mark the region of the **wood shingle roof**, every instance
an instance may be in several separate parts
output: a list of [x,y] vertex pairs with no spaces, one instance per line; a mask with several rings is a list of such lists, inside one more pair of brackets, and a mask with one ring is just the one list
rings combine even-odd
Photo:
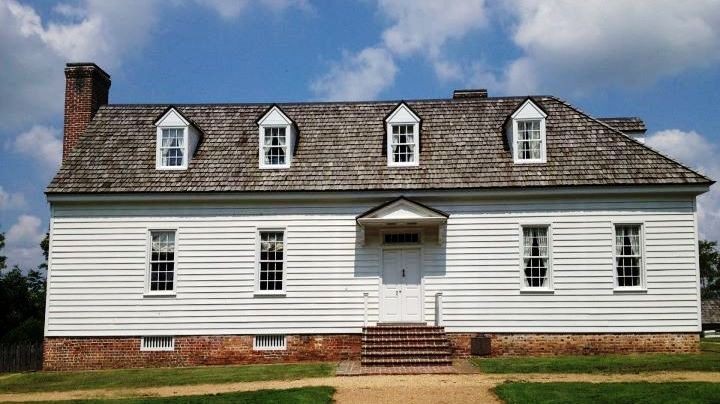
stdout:
[[555,97],[539,96],[532,99],[547,112],[547,164],[514,164],[502,127],[507,117],[526,97],[477,98],[406,101],[422,119],[420,163],[418,167],[388,167],[383,151],[384,118],[399,102],[303,103],[278,104],[297,125],[299,139],[291,167],[286,169],[261,170],[258,166],[258,130],[256,121],[272,104],[174,105],[203,131],[203,138],[186,171],[160,171],[155,169],[156,127],[152,124],[169,105],[108,105],[101,108],[47,189],[49,193],[203,192],[438,189],[602,185],[712,184],[711,180],[627,137],[608,124],[592,118]]

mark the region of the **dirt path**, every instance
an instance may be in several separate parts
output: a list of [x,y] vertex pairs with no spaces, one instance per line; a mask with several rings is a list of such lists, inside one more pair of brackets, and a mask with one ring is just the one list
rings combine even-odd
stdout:
[[0,402],[11,401],[43,401],[56,400],[114,398],[145,396],[179,396],[256,390],[263,389],[281,389],[311,386],[334,386],[337,390],[335,398],[338,403],[442,403],[465,403],[470,402],[499,403],[499,399],[490,390],[496,385],[506,381],[559,382],[631,382],[638,381],[657,382],[700,381],[720,383],[720,372],[658,372],[654,373],[606,375],[578,374],[480,374],[371,376],[314,378],[288,381],[268,381],[219,384],[178,386],[154,388],[113,389],[11,394],[0,394]]

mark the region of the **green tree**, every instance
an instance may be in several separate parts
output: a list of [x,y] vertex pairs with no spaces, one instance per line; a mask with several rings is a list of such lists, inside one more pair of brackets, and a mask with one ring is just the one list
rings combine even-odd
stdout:
[[[6,267],[6,257],[1,255],[0,256],[0,275],[2,272]],[[5,243],[5,237],[4,233],[0,233],[0,252],[4,249]]]
[[[0,312],[0,342],[8,343],[43,340],[46,284],[44,268],[48,265],[44,263],[37,268],[24,273],[18,265],[6,272],[5,256],[0,263],[0,307],[4,308]],[[43,240],[40,245],[43,249],[47,261],[47,241]],[[4,245],[4,235],[0,232],[0,254]]]
[[720,254],[716,241],[699,240],[699,251],[700,274],[701,280],[701,293],[703,298],[716,298],[720,297]]

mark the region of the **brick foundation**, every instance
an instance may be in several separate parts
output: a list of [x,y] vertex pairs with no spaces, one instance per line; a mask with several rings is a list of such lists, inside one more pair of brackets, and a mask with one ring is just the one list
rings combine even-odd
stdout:
[[140,337],[51,337],[45,339],[43,369],[48,370],[84,370],[118,368],[217,365],[312,361],[337,361],[347,359],[360,359],[361,334],[338,334],[334,335],[287,335],[287,350],[277,351],[253,351],[253,336],[179,336],[175,338],[175,351],[140,351]]
[[[642,333],[638,334],[483,334],[491,337],[491,356],[529,356],[552,355],[574,355],[648,353],[694,353],[699,352],[699,335],[695,333]],[[466,357],[470,355],[470,339],[476,333],[461,334],[449,332],[448,336],[451,341],[454,357]]]

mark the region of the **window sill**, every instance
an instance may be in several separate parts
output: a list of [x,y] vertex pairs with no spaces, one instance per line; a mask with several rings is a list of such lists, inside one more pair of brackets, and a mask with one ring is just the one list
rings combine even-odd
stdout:
[[175,292],[169,293],[159,293],[147,292],[143,294],[143,298],[173,298],[177,297]]
[[176,171],[187,170],[188,167],[186,166],[156,166],[156,170],[160,171],[164,170],[171,171]]
[[554,294],[554,289],[540,288],[523,288],[519,290],[521,294]]
[[615,288],[612,293],[619,294],[645,294],[647,293],[647,289],[645,288]]
[[265,170],[280,169],[286,169],[290,168],[290,165],[288,164],[284,164],[286,165],[261,165],[260,164],[259,169]]
[[515,164],[519,164],[538,165],[547,164],[547,161],[541,160],[515,160],[514,162]]
[[256,291],[253,296],[256,297],[284,297],[286,296],[286,292],[284,291]]

